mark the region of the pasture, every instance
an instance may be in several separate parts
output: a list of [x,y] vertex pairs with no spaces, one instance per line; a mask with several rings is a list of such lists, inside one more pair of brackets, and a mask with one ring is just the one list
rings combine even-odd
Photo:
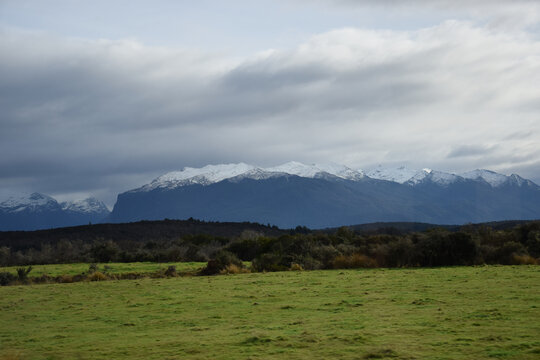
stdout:
[[438,268],[337,270],[239,274],[208,277],[201,276],[60,284],[49,284],[0,287],[0,359],[364,359],[540,359],[540,266],[482,266]]

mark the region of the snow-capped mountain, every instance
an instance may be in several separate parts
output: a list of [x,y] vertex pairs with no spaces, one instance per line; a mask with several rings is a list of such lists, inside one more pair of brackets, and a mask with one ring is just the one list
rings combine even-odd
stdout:
[[314,178],[326,174],[348,180],[359,180],[365,177],[362,170],[355,170],[343,165],[334,163],[324,164],[318,164],[306,165],[302,163],[294,161],[292,161],[281,165],[264,169],[266,172],[283,173],[308,178]]
[[445,224],[454,224],[511,219],[525,219],[540,218],[540,186],[514,175],[509,176],[501,175],[508,186],[496,186],[480,177],[453,174],[429,169],[411,170],[404,167],[393,169],[377,168],[367,173],[337,164],[316,164],[308,165],[297,162],[289,162],[282,165],[265,168],[242,163],[236,164],[209,165],[198,169],[190,168],[166,174],[139,188],[120,194],[108,221],[117,222],[171,218],[185,219],[190,217],[215,221],[251,221],[274,224],[283,227],[302,225],[317,228],[380,221],[414,221]]
[[481,169],[478,169],[471,171],[460,174],[463,178],[480,181],[484,181],[494,187],[500,186],[508,180],[508,176],[503,175],[489,170]]
[[366,175],[370,178],[395,182],[402,184],[406,182],[415,176],[418,172],[418,170],[409,169],[403,166],[396,168],[389,168],[383,167],[380,165],[374,169],[367,172]]
[[162,175],[146,185],[120,194],[112,212],[96,198],[59,203],[50,196],[37,193],[10,198],[0,203],[0,230],[28,230],[77,225],[106,221],[119,222],[146,220],[198,218],[202,220],[223,221],[249,221],[274,224],[284,228],[302,225],[318,228],[382,221],[411,221],[446,224],[503,220],[540,218],[540,187],[531,181],[514,174],[508,176],[487,170],[476,170],[460,174],[455,174],[429,169],[388,168],[378,167],[368,172],[337,164],[305,164],[297,162],[289,162],[278,166],[260,167],[243,163],[210,165],[199,168],[189,167]]
[[80,200],[68,201],[60,203],[62,210],[71,212],[75,213],[88,214],[108,214],[109,211],[105,204],[99,200],[93,197],[88,197],[90,198]]
[[390,181],[413,186],[423,183],[430,182],[438,185],[447,186],[454,183],[466,180],[471,180],[488,184],[493,187],[498,187],[504,185],[527,186],[536,187],[537,185],[532,181],[525,179],[515,174],[508,176],[484,169],[479,169],[458,174],[451,173],[433,170],[428,168],[417,170],[410,169],[403,166],[396,168],[385,168],[380,166],[366,173],[368,177],[375,179]]
[[366,173],[360,169],[353,169],[347,166],[333,163],[327,164],[304,164],[296,161],[292,161],[281,165],[267,168],[259,167],[243,163],[231,164],[208,165],[200,168],[187,167],[180,171],[169,172],[157,178],[150,183],[131,191],[151,191],[155,189],[172,189],[177,187],[197,184],[207,186],[221,181],[235,179],[235,180],[248,179],[259,180],[288,175],[298,176],[304,178],[335,177],[346,180],[359,181],[368,178],[389,181],[414,186],[429,183],[443,186],[447,186],[453,183],[469,180],[485,182],[494,187],[507,183],[519,186],[527,185],[534,186],[535,184],[516,175],[507,176],[487,170],[476,170],[460,174],[456,174],[434,170],[426,168],[420,170],[412,169],[403,166],[395,168],[387,168],[380,166]]
[[230,164],[209,165],[199,168],[186,167],[180,171],[175,171],[167,173],[155,179],[150,183],[132,191],[150,191],[156,189],[169,189],[181,186],[186,186],[195,184],[204,185],[210,185],[228,179],[243,179],[247,178],[257,180],[284,175],[293,175],[306,178],[312,178],[329,175],[348,180],[358,180],[365,177],[362,171],[354,170],[346,166],[338,164],[316,164],[308,165],[298,162],[292,161],[278,166],[266,168],[258,167],[244,163]]
[[453,183],[463,180],[463,178],[459,176],[445,172],[437,171],[426,168],[419,171],[417,171],[415,175],[405,182],[406,184],[413,185],[417,185],[422,183],[429,182],[442,186],[447,186]]
[[38,212],[49,210],[59,210],[61,209],[59,205],[56,200],[49,196],[38,193],[32,193],[30,194],[25,194],[16,196],[12,196],[5,200],[0,203],[0,211],[8,213],[12,213],[27,212],[31,211]]
[[53,197],[38,193],[33,193],[9,197],[0,203],[0,231],[13,230],[31,230],[88,224],[90,222],[99,222],[111,213],[104,204],[95,198],[91,198],[70,202],[58,203]]
[[478,181],[484,181],[494,187],[499,187],[505,185],[525,186],[529,186],[533,187],[537,185],[531,181],[523,178],[516,174],[512,174],[508,176],[494,172],[489,170],[481,169],[478,169],[471,171],[460,174],[463,178],[470,179]]

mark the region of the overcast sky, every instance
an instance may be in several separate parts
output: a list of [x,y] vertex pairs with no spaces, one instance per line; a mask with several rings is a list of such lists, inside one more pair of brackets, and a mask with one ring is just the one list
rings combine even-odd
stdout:
[[335,162],[366,170],[378,164],[459,172],[483,167],[506,174],[517,173],[540,184],[540,5],[538,1],[514,1],[417,0],[407,1],[377,0],[258,0],[199,1],[85,0],[0,0],[0,197],[16,192],[38,191],[64,200],[94,195],[112,206],[118,193],[140,186],[169,171],[220,163],[243,162],[267,167],[292,160],[308,163]]

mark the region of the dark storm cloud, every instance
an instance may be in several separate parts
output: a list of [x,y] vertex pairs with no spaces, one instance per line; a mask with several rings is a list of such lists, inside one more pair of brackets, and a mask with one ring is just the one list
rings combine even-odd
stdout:
[[[515,155],[532,153],[539,145],[524,144],[520,138],[507,138],[500,147],[463,147],[462,144],[488,144],[525,131],[539,133],[538,125],[530,124],[535,112],[514,116],[510,126],[506,117],[525,100],[538,98],[538,75],[532,70],[538,68],[539,45],[533,39],[507,36],[459,22],[449,22],[436,27],[413,32],[371,31],[355,29],[342,29],[317,35],[293,49],[269,51],[239,60],[231,60],[220,56],[172,49],[147,47],[132,41],[93,41],[55,38],[47,35],[6,31],[0,33],[0,64],[0,154],[0,187],[44,192],[54,194],[86,192],[103,195],[111,206],[117,193],[138,186],[167,171],[213,163],[242,161],[264,166],[292,160],[311,162],[335,161],[358,167],[375,162],[416,160],[418,167],[434,163],[442,170],[469,170],[483,150],[495,158],[512,149]],[[500,77],[512,87],[491,80]]]

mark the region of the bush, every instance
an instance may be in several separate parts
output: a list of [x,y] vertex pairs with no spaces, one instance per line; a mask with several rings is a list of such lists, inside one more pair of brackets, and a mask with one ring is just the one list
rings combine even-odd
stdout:
[[38,283],[40,284],[45,283],[49,283],[57,281],[57,278],[52,277],[46,274],[42,274],[41,276],[35,277],[32,278],[32,283]]
[[90,249],[90,253],[95,262],[105,263],[113,261],[117,259],[120,252],[119,246],[113,241],[109,240],[110,241],[95,241]]
[[17,273],[17,276],[19,281],[26,281],[28,277],[28,275],[32,269],[32,266],[30,266],[26,268],[20,267],[16,269]]
[[97,270],[98,272],[98,264],[94,263],[92,263],[89,265],[88,272],[90,274],[92,274],[96,272]]
[[413,263],[423,266],[440,266],[463,265],[471,265],[476,262],[479,251],[478,246],[470,234],[462,232],[450,233],[446,231],[437,229],[430,232],[426,236],[422,238],[415,244],[414,249]]
[[96,271],[88,276],[87,279],[90,281],[101,281],[108,280],[108,277],[104,274],[98,271]]
[[510,241],[503,244],[503,246],[499,248],[493,253],[494,259],[492,259],[494,263],[504,264],[508,265],[513,264],[514,258],[517,256],[522,256],[529,255],[525,247],[521,243],[513,241]]
[[296,263],[292,263],[290,269],[288,270],[295,271],[302,271],[304,270],[302,266]]
[[213,275],[218,274],[225,270],[228,266],[233,265],[237,266],[239,268],[243,268],[243,265],[236,255],[230,252],[224,250],[220,250],[220,251],[216,253],[213,259],[209,260],[206,267],[200,271],[202,275]]
[[9,272],[0,272],[0,285],[3,286],[9,285],[11,283],[16,281],[17,280],[17,276]]
[[170,266],[165,270],[164,275],[168,277],[174,277],[178,276],[176,268],[176,266]]
[[73,276],[69,275],[61,275],[56,278],[57,282],[64,283],[73,283],[74,281]]
[[353,254],[348,256],[342,255],[338,256],[333,260],[332,264],[334,269],[343,269],[366,268],[374,268],[378,266],[377,261],[365,255],[356,253],[358,254]]
[[222,270],[221,269],[220,274],[224,275],[225,274],[235,274],[248,273],[250,272],[249,269],[248,269],[244,267],[240,267],[234,264],[230,264],[225,267],[226,268]]
[[512,257],[511,263],[514,265],[537,265],[538,261],[534,258],[528,255],[521,255],[513,254]]
[[265,253],[254,259],[251,266],[253,270],[258,272],[269,271],[284,271],[290,267],[286,265],[285,266],[283,257],[278,254],[272,253]]
[[298,255],[290,258],[289,257],[285,258],[287,261],[282,262],[282,266],[287,266],[287,269],[291,267],[293,263],[297,263],[307,270],[317,270],[323,268],[323,263],[317,259],[309,255]]

